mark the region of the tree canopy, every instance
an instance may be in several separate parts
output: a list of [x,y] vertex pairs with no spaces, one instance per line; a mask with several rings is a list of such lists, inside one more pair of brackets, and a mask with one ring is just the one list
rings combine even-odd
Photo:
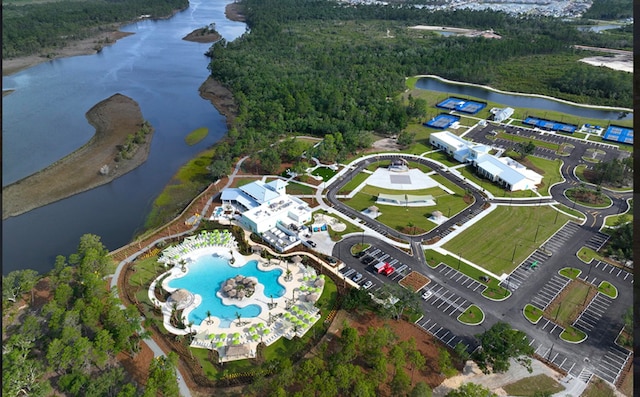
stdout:
[[478,384],[472,383],[463,383],[460,387],[447,393],[446,397],[496,397],[498,396],[485,387]]
[[509,324],[502,322],[498,322],[484,333],[476,335],[480,342],[481,346],[471,357],[486,374],[492,371],[497,373],[506,372],[510,366],[509,360],[513,358],[519,363],[524,366],[531,372],[531,360],[528,356],[532,356],[534,352],[533,348],[529,345],[528,338],[524,332],[512,328]]

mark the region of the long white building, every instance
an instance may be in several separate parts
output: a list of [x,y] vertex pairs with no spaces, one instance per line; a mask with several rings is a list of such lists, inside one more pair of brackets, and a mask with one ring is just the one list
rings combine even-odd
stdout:
[[458,161],[462,163],[469,163],[476,167],[479,174],[502,186],[506,189],[512,191],[532,189],[541,183],[543,177],[532,170],[527,169],[525,166],[508,157],[497,157],[489,154],[490,147],[469,141],[455,135],[448,131],[444,131],[431,134],[429,140],[432,146],[441,149]]

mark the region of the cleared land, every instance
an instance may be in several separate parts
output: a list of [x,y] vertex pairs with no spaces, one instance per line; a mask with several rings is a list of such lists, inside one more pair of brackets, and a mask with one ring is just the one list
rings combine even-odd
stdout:
[[[481,266],[491,272],[497,275],[510,272],[519,264],[544,241],[564,225],[569,218],[565,215],[557,212],[548,206],[499,206],[489,214],[461,233],[443,246],[447,251],[455,253],[461,253],[462,257]],[[556,213],[558,219],[554,224]]]

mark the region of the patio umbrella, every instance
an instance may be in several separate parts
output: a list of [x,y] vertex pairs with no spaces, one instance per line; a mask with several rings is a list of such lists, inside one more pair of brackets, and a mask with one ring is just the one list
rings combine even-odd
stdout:
[[229,292],[228,290],[228,295],[231,297],[235,297],[237,294],[237,290],[233,289],[232,288]]
[[234,345],[238,345],[240,344],[240,340],[238,339],[234,339],[233,342]]
[[296,262],[296,264],[301,262],[302,260],[302,258],[298,255],[297,255],[292,258],[292,260],[295,264]]
[[244,298],[245,296],[245,291],[243,290],[241,290],[237,292],[237,297],[240,298]]
[[208,339],[212,339],[215,338],[215,334],[211,333],[213,334],[209,334],[208,337]]
[[238,282],[242,280],[243,280],[244,276],[240,275],[238,275],[235,277],[235,281]]
[[271,331],[269,331],[271,330],[267,328],[263,330],[263,333],[266,335],[270,334]]
[[223,339],[227,337],[227,334],[226,333],[222,333],[221,335],[220,333],[220,339]]
[[324,280],[319,278],[320,279],[315,280],[314,285],[316,287],[320,287],[324,286]]
[[232,278],[226,281],[226,285],[233,286],[237,285],[236,284],[236,280]]
[[263,323],[258,323],[257,326],[258,328],[262,328],[261,329],[265,327],[265,324]]
[[249,328],[249,332],[251,333],[255,333],[256,329],[256,328],[252,326],[252,327]]
[[252,334],[252,339],[255,341],[259,339],[260,337],[259,335],[255,334],[253,336]]
[[220,341],[220,343],[219,341],[216,345],[217,348],[220,348],[224,346],[224,343]]
[[226,292],[227,292],[233,289],[233,286],[229,285],[230,284],[226,284],[223,288],[223,291]]
[[234,333],[234,338],[236,338],[236,339],[240,337],[240,333],[238,332]]

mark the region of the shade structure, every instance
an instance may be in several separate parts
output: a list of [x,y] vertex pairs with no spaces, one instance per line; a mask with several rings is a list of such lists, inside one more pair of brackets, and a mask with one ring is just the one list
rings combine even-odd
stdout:
[[224,345],[224,343],[220,341],[221,342],[217,342],[216,347],[219,348],[223,347]]
[[227,334],[226,333],[222,333],[221,335],[220,333],[220,338],[223,339],[227,337]]
[[257,327],[261,329],[265,327],[265,324],[263,323],[259,323],[258,322]]
[[266,334],[270,334],[271,330],[270,332],[270,329],[266,328],[267,329],[264,329],[263,333]]
[[238,345],[240,344],[240,340],[238,339],[234,339],[233,342],[234,345]]
[[253,336],[252,334],[252,339],[255,341],[259,339],[260,338],[259,335],[255,334]]
[[316,287],[323,287],[324,285],[324,280],[320,278],[319,278],[315,280],[314,285]]
[[208,337],[208,339],[212,339],[215,338],[215,334],[211,333],[213,334],[209,334]]
[[318,300],[319,296],[317,293],[312,293],[307,296],[307,301],[310,302],[314,302]]
[[240,333],[238,332],[234,333],[233,336],[234,338],[238,338],[240,337]]
[[254,333],[255,333],[256,329],[256,328],[252,326],[252,327],[249,328],[249,332]]
[[228,284],[224,286],[223,289],[224,292],[227,292],[233,289],[233,286]]
[[294,263],[298,263],[302,262],[302,258],[298,255],[297,255],[293,257],[292,260]]
[[240,275],[237,275],[235,278],[236,282],[241,281],[244,279],[244,276]]
[[239,290],[237,293],[237,297],[240,298],[244,298],[245,296],[245,291],[243,290]]
[[235,297],[236,296],[238,291],[234,289],[230,289],[232,290],[228,291],[228,296],[233,297]]
[[236,280],[232,278],[230,279],[228,279],[225,283],[225,285],[235,286],[236,284]]

